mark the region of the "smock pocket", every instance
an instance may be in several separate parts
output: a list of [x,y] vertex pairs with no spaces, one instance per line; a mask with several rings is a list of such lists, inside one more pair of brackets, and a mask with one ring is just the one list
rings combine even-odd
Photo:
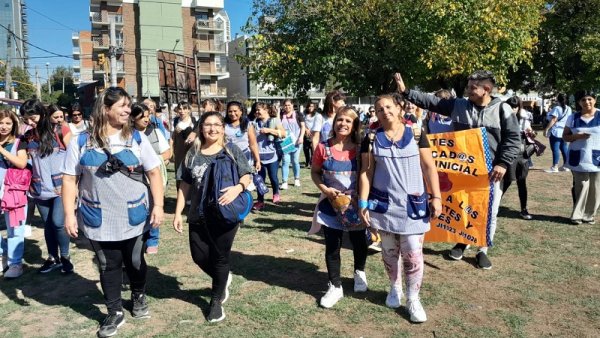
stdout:
[[424,193],[420,195],[408,195],[407,206],[407,211],[408,217],[414,220],[417,220],[429,217],[428,198],[428,193]]
[[145,196],[145,192],[139,199],[127,202],[129,224],[132,226],[137,226],[145,222],[148,216],[148,211],[145,200],[146,194]]
[[579,165],[581,158],[581,150],[569,150],[568,153],[568,161],[569,165],[575,167]]
[[42,182],[40,177],[34,177],[36,176],[32,177],[29,189],[30,194],[34,197],[40,196],[42,191]]
[[600,150],[592,150],[592,161],[593,165],[598,166],[600,166]]
[[388,192],[385,192],[372,187],[369,193],[368,200],[368,209],[374,212],[380,213],[384,213],[388,211],[389,205],[389,196]]
[[94,201],[81,197],[80,202],[78,209],[78,213],[81,215],[84,225],[89,227],[96,228],[100,227],[102,223],[102,212],[101,205],[99,201]]

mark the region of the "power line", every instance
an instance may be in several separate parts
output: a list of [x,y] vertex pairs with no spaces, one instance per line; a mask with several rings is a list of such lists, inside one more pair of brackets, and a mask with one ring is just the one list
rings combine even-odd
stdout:
[[79,31],[71,27],[67,26],[64,24],[51,18],[40,12],[30,7],[31,6],[26,6],[26,8],[43,17],[55,23],[68,29],[75,32]]
[[40,50],[58,57],[62,57],[71,59],[75,59],[72,56],[62,55],[37,46],[21,38],[4,25],[0,24],[0,27],[4,28],[5,30],[15,38],[32,47]]

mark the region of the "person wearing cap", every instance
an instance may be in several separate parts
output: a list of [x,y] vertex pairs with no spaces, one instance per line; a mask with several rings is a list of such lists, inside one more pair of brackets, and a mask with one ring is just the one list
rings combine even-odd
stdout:
[[595,216],[600,203],[600,110],[596,108],[596,94],[586,90],[575,93],[575,98],[580,110],[568,117],[564,129],[562,136],[565,142],[570,142],[568,149],[568,160],[566,166],[572,171],[573,179],[573,195],[574,203],[570,219],[573,224],[578,225],[583,223],[595,224]]
[[[412,89],[406,87],[399,72],[394,77],[398,91],[417,106],[429,110],[451,117],[453,130],[457,131],[475,128],[485,127],[488,135],[490,152],[492,157],[493,168],[489,175],[492,182],[494,191],[489,230],[489,239],[493,240],[497,224],[497,214],[499,209],[502,193],[500,186],[507,169],[520,152],[520,129],[518,121],[510,106],[497,97],[491,96],[496,82],[492,72],[480,70],[469,75],[466,91],[465,89],[466,98],[458,98],[444,99]],[[488,247],[480,247],[476,255],[477,266],[482,269],[492,269],[492,264],[487,255]],[[461,260],[464,252],[467,248],[466,244],[458,243],[450,250],[449,257],[455,260]]]

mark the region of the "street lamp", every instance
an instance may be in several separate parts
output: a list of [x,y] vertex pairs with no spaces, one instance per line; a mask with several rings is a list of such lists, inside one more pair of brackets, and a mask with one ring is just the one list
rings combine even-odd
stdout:
[[50,80],[49,67],[49,62],[46,63],[47,75],[47,79],[48,93],[50,96],[51,92]]
[[180,39],[176,39],[175,44],[172,51],[174,54],[175,49],[180,41]]

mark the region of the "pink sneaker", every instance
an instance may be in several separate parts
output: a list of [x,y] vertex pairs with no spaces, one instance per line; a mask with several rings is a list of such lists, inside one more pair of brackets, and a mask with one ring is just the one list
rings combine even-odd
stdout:
[[157,254],[158,251],[158,247],[156,246],[149,246],[148,248],[147,246],[146,253],[149,254]]
[[259,211],[263,209],[265,205],[264,202],[260,202],[258,201],[253,204],[252,210]]
[[278,204],[280,201],[280,195],[278,194],[274,194],[273,197],[273,202],[274,204]]

